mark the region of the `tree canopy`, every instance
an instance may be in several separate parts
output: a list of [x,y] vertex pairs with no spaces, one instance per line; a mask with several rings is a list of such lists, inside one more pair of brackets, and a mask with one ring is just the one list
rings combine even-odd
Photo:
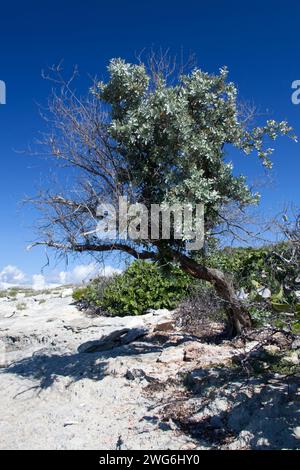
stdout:
[[247,128],[245,121],[239,118],[239,111],[237,99],[237,89],[234,84],[228,81],[228,71],[223,67],[218,75],[209,74],[195,68],[189,75],[181,75],[175,84],[170,85],[162,73],[148,74],[145,65],[129,64],[120,59],[113,59],[108,67],[110,78],[108,83],[98,83],[95,90],[96,96],[110,106],[110,119],[108,131],[115,144],[115,150],[121,155],[122,165],[121,180],[133,185],[139,200],[149,203],[153,202],[184,203],[204,203],[207,224],[209,228],[219,221],[218,216],[220,208],[225,204],[236,202],[242,205],[246,205],[257,202],[259,194],[253,194],[248,187],[244,176],[233,176],[232,164],[225,162],[225,147],[231,145],[245,154],[256,153],[266,167],[270,167],[273,149],[267,145],[267,138],[274,140],[280,134],[292,135],[292,130],[287,122],[270,120],[262,127]]

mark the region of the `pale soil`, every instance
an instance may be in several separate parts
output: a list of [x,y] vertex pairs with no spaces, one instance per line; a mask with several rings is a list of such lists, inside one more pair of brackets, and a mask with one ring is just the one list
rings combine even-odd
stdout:
[[[141,317],[109,318],[105,317],[89,318],[74,306],[69,292],[65,292],[61,298],[61,293],[44,294],[15,300],[0,298],[0,449],[115,449],[118,444],[125,449],[300,448],[299,391],[297,378],[287,381],[276,379],[265,384],[258,378],[240,376],[231,365],[231,358],[246,350],[244,346],[228,342],[211,344],[184,334],[175,327],[165,333],[166,324],[172,319],[172,313],[167,311],[152,312]],[[78,352],[78,347],[84,348],[83,344],[123,328],[149,328],[149,334],[129,344],[100,352],[88,353]],[[246,349],[256,346],[253,342],[246,345]],[[19,311],[20,303],[27,303]]]

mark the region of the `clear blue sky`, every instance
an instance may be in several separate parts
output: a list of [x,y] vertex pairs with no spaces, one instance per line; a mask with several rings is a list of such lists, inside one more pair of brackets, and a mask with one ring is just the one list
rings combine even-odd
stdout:
[[[174,52],[191,50],[196,53],[200,67],[210,72],[217,71],[221,65],[228,65],[230,72],[230,78],[237,83],[241,98],[254,101],[262,111],[269,110],[269,117],[277,119],[288,119],[300,137],[300,107],[291,103],[291,82],[300,78],[299,21],[300,15],[300,3],[296,1],[245,1],[155,0],[149,1],[117,0],[113,2],[68,0],[22,1],[1,2],[0,14],[0,79],[7,83],[7,104],[0,107],[0,153],[1,161],[0,208],[1,220],[0,243],[0,271],[6,264],[12,264],[31,274],[39,271],[44,262],[43,253],[39,250],[27,253],[25,247],[33,237],[30,227],[33,223],[33,214],[17,205],[25,195],[33,195],[41,175],[49,173],[49,164],[35,158],[17,154],[14,149],[23,149],[34,140],[42,126],[35,102],[45,102],[50,86],[41,79],[41,70],[63,59],[66,68],[70,70],[74,64],[78,64],[82,79],[82,90],[90,85],[86,75],[102,75],[110,58],[119,56],[133,61],[135,53],[145,47],[155,46],[170,47]],[[300,146],[283,138],[277,143],[274,159],[273,186],[263,190],[262,210],[268,213],[281,208],[284,203],[300,201],[300,167],[299,154]],[[235,160],[236,172],[246,172],[251,180],[264,174],[262,168],[252,158]]]

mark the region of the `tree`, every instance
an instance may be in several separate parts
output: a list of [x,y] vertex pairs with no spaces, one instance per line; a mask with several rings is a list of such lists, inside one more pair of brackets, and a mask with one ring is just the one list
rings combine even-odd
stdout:
[[245,328],[251,326],[251,318],[242,303],[237,299],[233,287],[223,273],[206,265],[205,261],[200,263],[196,253],[189,251],[184,240],[123,240],[103,241],[94,233],[99,200],[116,204],[119,196],[126,196],[131,203],[143,203],[148,207],[152,204],[205,204],[205,236],[208,241],[219,226],[230,232],[235,226],[227,216],[229,207],[234,206],[241,210],[258,202],[259,196],[251,191],[244,176],[234,176],[232,164],[226,163],[225,151],[233,146],[243,154],[256,153],[266,167],[271,167],[270,157],[273,150],[266,144],[281,134],[294,138],[291,127],[285,122],[267,121],[263,127],[251,126],[248,119],[240,114],[237,99],[237,90],[233,83],[228,82],[228,71],[223,67],[218,75],[208,74],[197,68],[170,79],[170,65],[164,60],[157,61],[152,57],[149,64],[131,64],[119,59],[113,59],[108,66],[109,78],[106,83],[96,81],[87,96],[79,99],[71,87],[71,81],[65,82],[58,68],[56,80],[61,84],[60,91],[53,94],[46,117],[51,129],[44,141],[50,150],[49,154],[58,161],[73,168],[71,189],[64,188],[60,193],[50,190],[38,195],[35,202],[43,210],[44,218],[36,244],[43,244],[64,253],[73,252],[101,253],[117,250],[141,259],[155,260],[164,263],[176,262],[189,275],[210,282],[225,302],[228,318],[234,332],[239,333]]

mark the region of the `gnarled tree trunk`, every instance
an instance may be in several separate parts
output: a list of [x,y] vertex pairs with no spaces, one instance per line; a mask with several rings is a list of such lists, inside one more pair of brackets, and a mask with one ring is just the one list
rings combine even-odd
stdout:
[[252,321],[249,313],[236,295],[232,285],[221,271],[201,265],[184,255],[178,254],[174,254],[174,257],[179,261],[181,266],[184,271],[195,278],[201,279],[210,282],[214,287],[219,296],[225,301],[225,307],[230,329],[231,336],[242,334],[242,331],[252,326]]

